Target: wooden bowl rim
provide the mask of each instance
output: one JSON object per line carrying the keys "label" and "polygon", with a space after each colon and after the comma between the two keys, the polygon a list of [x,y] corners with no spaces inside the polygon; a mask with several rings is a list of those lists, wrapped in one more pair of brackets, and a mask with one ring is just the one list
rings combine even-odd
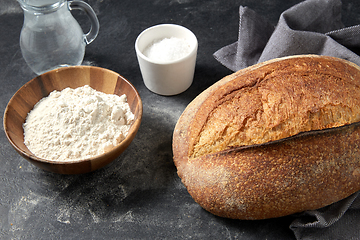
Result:
{"label": "wooden bowl rim", "polygon": [[[90,162],[97,159],[106,158],[106,155],[110,155],[115,152],[120,148],[121,148],[125,145],[124,151],[127,147],[127,145],[131,143],[135,136],[140,126],[142,118],[143,110],[143,106],[141,98],[137,90],[133,85],[133,84],[117,72],[104,68],[96,66],[87,66],[81,65],[79,66],[70,66],[64,67],[57,69],[52,70],[37,76],[27,82],[16,91],[10,99],[4,111],[3,124],[4,131],[9,142],[20,154],[25,156],[34,161],[50,164],[59,165],[65,165],[78,164],[84,162]],[[116,146],[109,151],[93,157],[87,158],[78,159],[62,161],[56,160],[51,160],[38,157],[31,153],[29,149],[30,155],[17,146],[17,145],[11,138],[8,133],[7,126],[7,112],[9,111],[8,107],[12,102],[15,97],[21,90],[25,88],[39,77],[41,76],[50,75],[60,71],[66,71],[74,68],[85,69],[95,69],[108,72],[117,75],[119,79],[127,83],[135,93],[136,98],[138,101],[137,112],[138,110],[138,116],[131,125],[127,136]]]}

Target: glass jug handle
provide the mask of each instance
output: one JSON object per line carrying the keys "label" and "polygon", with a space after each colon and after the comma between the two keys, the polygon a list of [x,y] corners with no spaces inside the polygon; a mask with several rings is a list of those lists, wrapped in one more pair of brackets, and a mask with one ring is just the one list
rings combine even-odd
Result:
{"label": "glass jug handle", "polygon": [[89,4],[86,3],[82,1],[70,1],[69,0],[68,5],[69,10],[79,10],[83,11],[87,14],[89,18],[91,23],[91,27],[88,33],[85,34],[85,38],[86,44],[90,44],[97,36],[99,31],[99,22],[97,17],[94,11]]}

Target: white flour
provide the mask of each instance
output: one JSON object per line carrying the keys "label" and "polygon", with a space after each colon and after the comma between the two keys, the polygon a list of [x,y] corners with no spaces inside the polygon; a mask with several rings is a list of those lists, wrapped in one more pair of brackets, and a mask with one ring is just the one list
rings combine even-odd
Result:
{"label": "white flour", "polygon": [[111,149],[123,140],[128,133],[129,129],[134,117],[127,102],[126,95],[119,96],[111,94],[106,94],[95,90],[88,86],[84,86],[76,89],[67,88],[60,92],[55,90],[47,97],[42,99],[35,105],[33,110],[29,113],[23,126],[24,130],[24,142],[31,152],[37,156],[45,159],[56,160],[68,160],[81,159],[95,156],[103,153]]}

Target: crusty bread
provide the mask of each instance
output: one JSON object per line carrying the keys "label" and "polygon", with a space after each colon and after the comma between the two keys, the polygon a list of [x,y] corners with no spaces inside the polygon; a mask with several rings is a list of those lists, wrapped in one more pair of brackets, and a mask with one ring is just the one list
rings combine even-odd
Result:
{"label": "crusty bread", "polygon": [[320,208],[345,198],[360,189],[360,136],[360,69],[357,65],[341,59],[330,57],[311,55],[303,55],[276,59],[246,68],[224,78],[210,87],[193,100],[187,107],[179,119],[174,131],[173,140],[173,148],[174,160],[178,173],[191,196],[205,209],[218,216],[239,219],[261,219],[279,217],[307,210]]}

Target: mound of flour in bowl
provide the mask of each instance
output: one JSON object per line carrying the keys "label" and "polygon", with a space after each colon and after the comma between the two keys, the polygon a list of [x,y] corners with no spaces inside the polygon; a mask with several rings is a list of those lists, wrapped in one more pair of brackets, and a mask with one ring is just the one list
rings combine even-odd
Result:
{"label": "mound of flour in bowl", "polygon": [[67,88],[61,91],[53,91],[46,97],[40,100],[29,113],[23,126],[24,130],[24,143],[33,154],[41,158],[52,160],[71,160],[89,158],[103,153],[111,149],[122,141],[128,133],[129,129],[134,117],[127,102],[126,95],[119,96],[112,94],[107,94],[97,91],[86,85],[75,89]]}

